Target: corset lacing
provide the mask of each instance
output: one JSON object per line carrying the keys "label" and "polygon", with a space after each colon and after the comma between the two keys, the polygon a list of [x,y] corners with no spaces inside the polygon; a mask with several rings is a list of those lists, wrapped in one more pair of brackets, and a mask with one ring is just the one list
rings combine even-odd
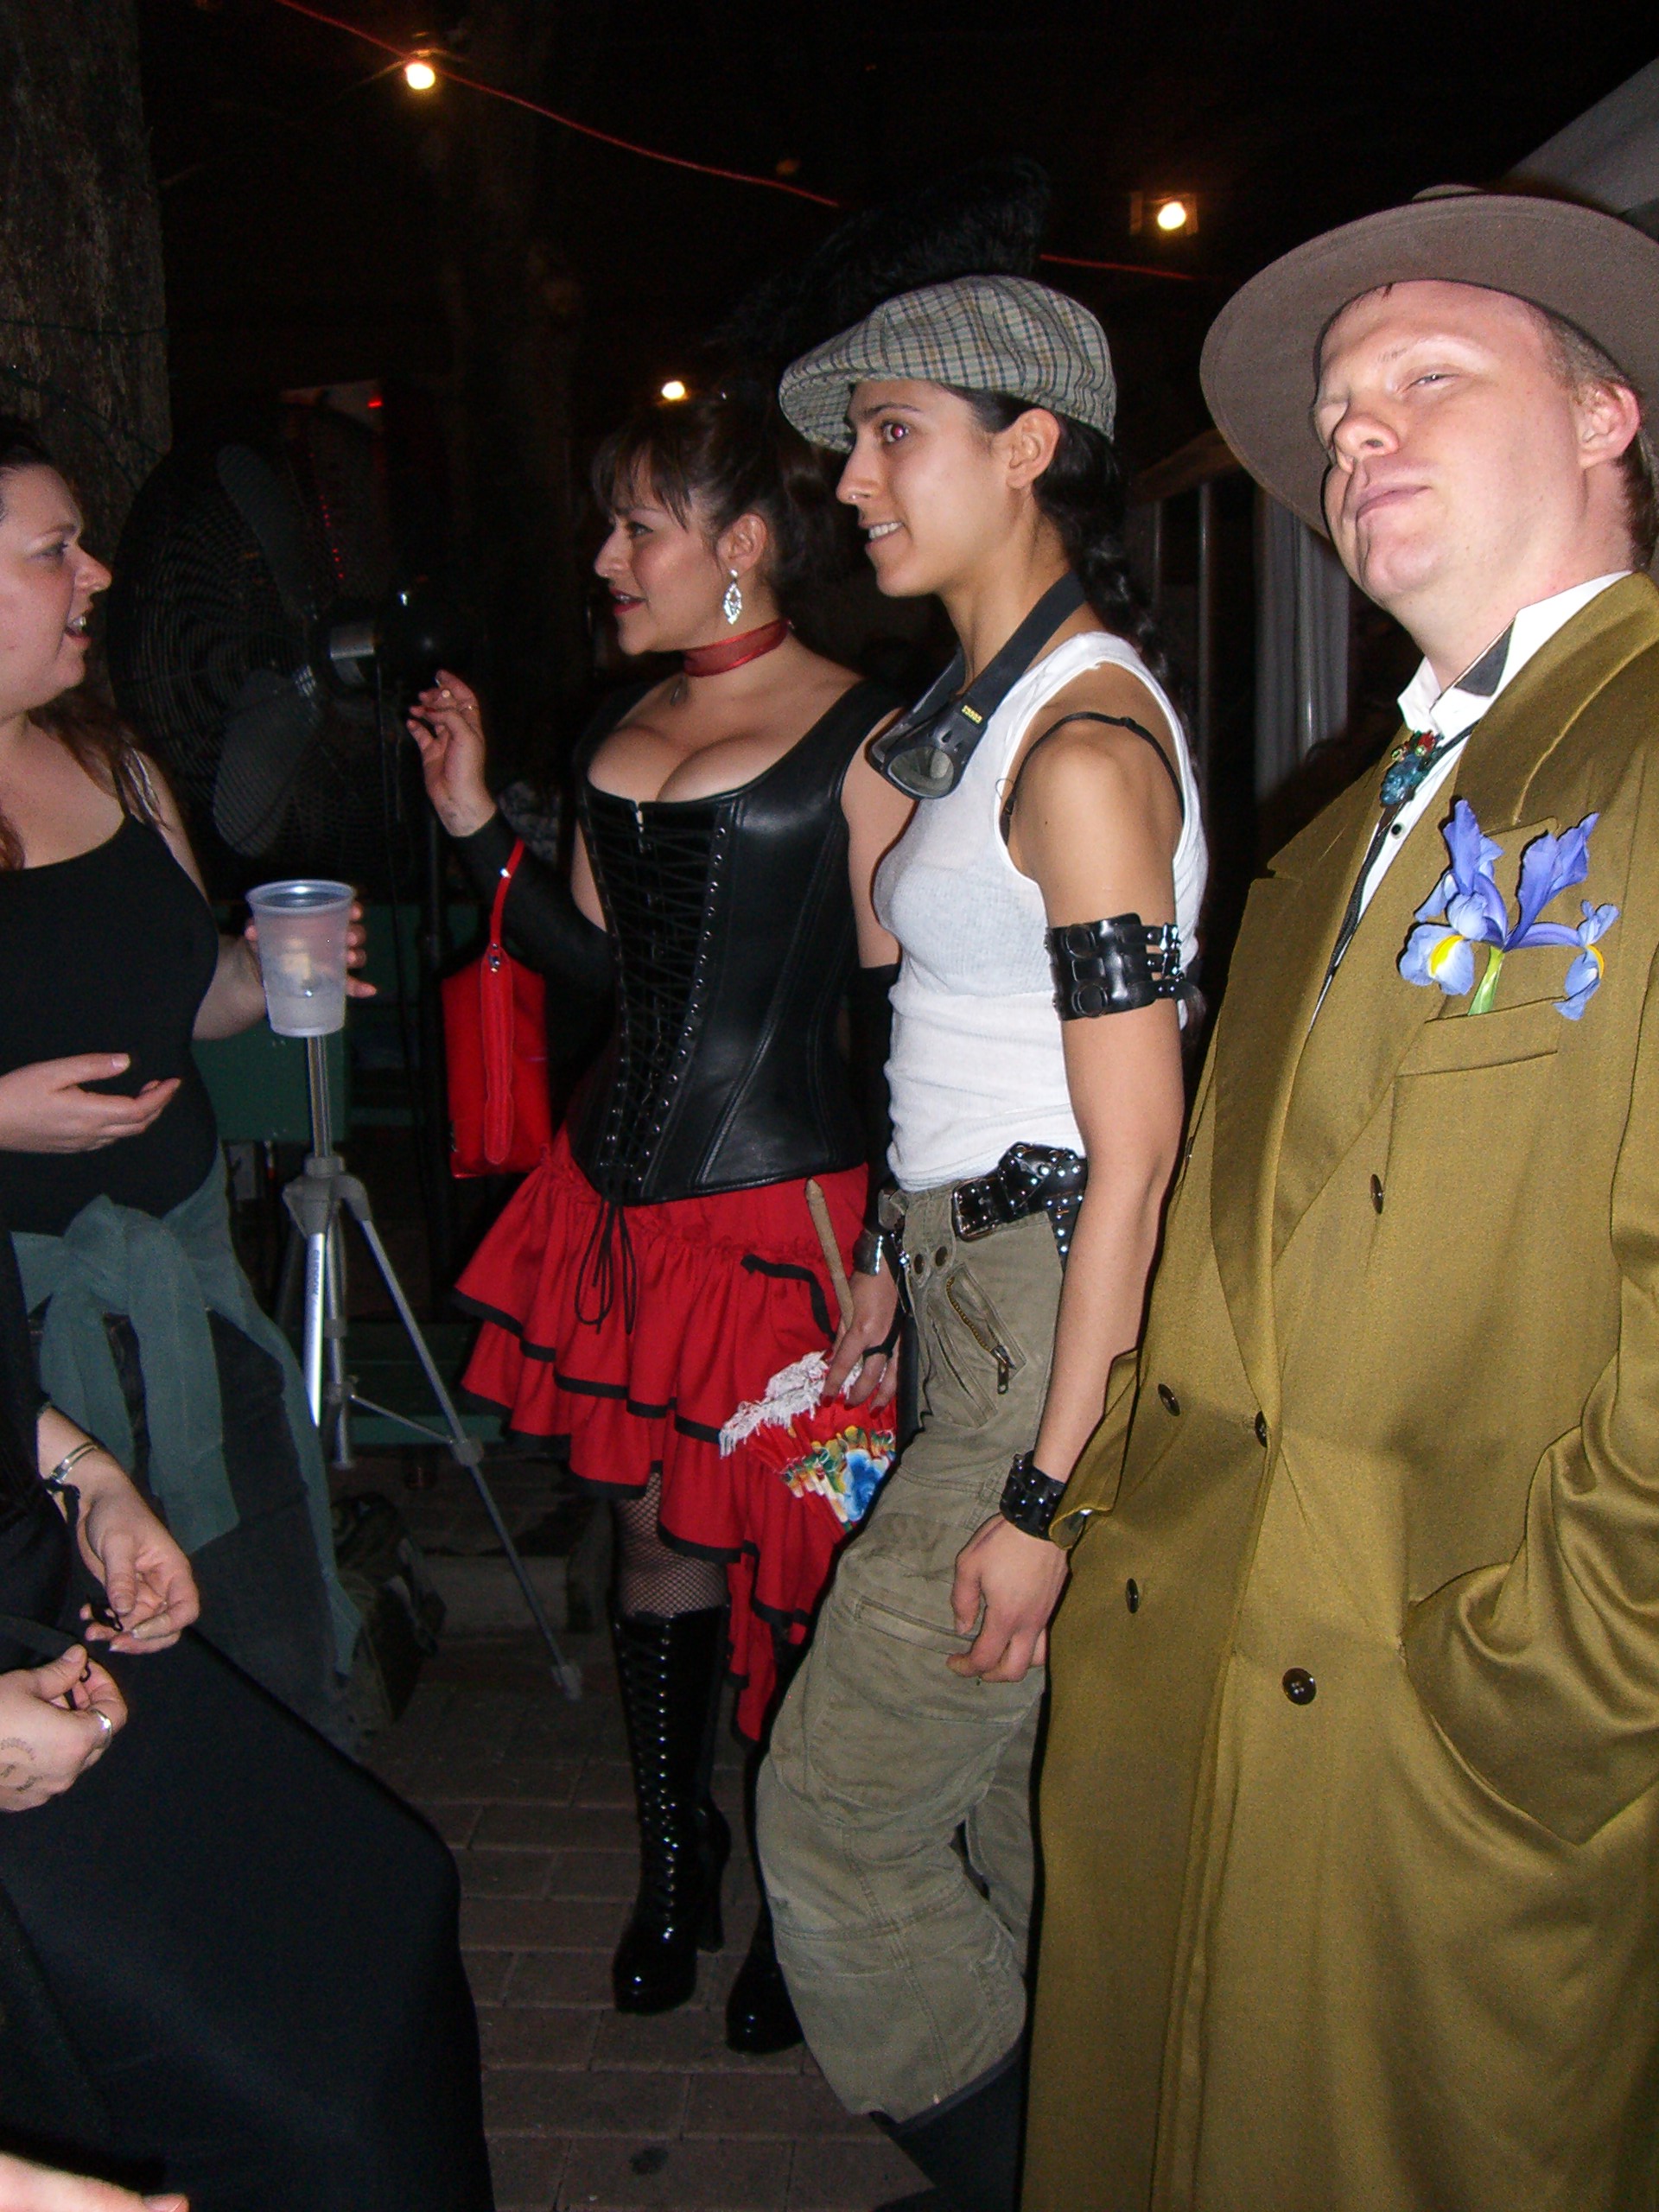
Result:
{"label": "corset lacing", "polygon": [[638,1270],[624,1204],[619,1199],[607,1198],[582,1253],[577,1272],[574,1299],[577,1319],[588,1325],[597,1325],[608,1316],[620,1287],[625,1329],[632,1334],[637,1317]]}
{"label": "corset lacing", "polygon": [[692,1047],[708,958],[709,918],[719,888],[728,830],[711,809],[645,807],[594,791],[588,801],[600,849],[601,880],[618,965],[618,1058],[612,1097],[591,1172],[607,1206],[582,1259],[578,1281],[578,1310],[583,1320],[602,1320],[620,1290],[627,1327],[632,1329],[637,1273],[623,1209],[641,1197],[646,1172]]}

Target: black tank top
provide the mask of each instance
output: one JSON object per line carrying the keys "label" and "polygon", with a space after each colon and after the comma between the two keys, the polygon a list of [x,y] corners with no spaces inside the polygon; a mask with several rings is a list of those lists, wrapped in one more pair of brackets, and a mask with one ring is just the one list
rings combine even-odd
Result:
{"label": "black tank top", "polygon": [[639,804],[596,789],[586,773],[594,749],[631,702],[630,696],[591,734],[578,759],[578,811],[594,871],[612,930],[617,971],[617,1020],[611,1043],[570,1110],[573,1157],[604,1198],[626,1205],[746,1187],[855,1166],[865,1158],[865,1140],[836,1030],[856,953],[842,785],[855,753],[894,702],[877,684],[855,685],[772,767],[741,788],[705,798]]}
{"label": "black tank top", "polygon": [[218,1142],[213,1108],[191,1052],[191,1030],[217,964],[219,935],[207,904],[156,830],[130,817],[106,842],[65,861],[0,872],[0,1073],[31,1063],[90,1052],[126,1052],[131,1062],[124,1074],[88,1087],[134,1096],[150,1079],[182,1077],[180,1090],[148,1132],[85,1154],[28,1154],[0,1150],[0,1213],[14,1230],[60,1235],[85,1205],[99,1195],[159,1217],[195,1190],[208,1173]]}

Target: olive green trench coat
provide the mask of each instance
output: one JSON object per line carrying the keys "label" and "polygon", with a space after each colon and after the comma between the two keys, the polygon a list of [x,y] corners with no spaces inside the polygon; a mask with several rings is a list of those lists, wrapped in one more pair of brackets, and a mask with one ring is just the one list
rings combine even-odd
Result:
{"label": "olive green trench coat", "polygon": [[[1644,576],[1609,588],[1554,638],[1500,696],[1379,887],[1315,1022],[1321,980],[1377,810],[1371,775],[1293,842],[1253,891],[1174,1198],[1140,1363],[1121,1362],[1105,1422],[1067,1491],[1074,1573],[1057,1623],[1041,1821],[1046,1893],[1037,1994],[1025,2212],[1618,2212],[1659,2204],[1659,594]],[[1558,1011],[1569,950],[1511,950],[1488,1012],[1402,979],[1395,962],[1446,861],[1440,831],[1459,793],[1502,851],[1496,879],[1512,900],[1522,849],[1597,811],[1586,880],[1544,911],[1576,926],[1584,899],[1617,904],[1601,986],[1576,1022]]]}

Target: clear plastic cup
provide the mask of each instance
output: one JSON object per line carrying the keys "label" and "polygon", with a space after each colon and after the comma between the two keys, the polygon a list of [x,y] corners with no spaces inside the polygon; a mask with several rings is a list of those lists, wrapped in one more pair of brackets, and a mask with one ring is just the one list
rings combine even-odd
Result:
{"label": "clear plastic cup", "polygon": [[354,894],[352,886],[334,880],[305,879],[279,881],[254,887],[246,896],[257,926],[258,949],[270,1028],[279,1035],[305,1038],[333,1034],[345,1024],[348,919]]}

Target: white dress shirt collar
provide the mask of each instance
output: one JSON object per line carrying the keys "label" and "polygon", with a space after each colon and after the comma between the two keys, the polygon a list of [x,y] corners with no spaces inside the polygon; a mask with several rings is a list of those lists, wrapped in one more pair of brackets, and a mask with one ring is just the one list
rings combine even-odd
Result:
{"label": "white dress shirt collar", "polygon": [[1617,571],[1580,584],[1520,610],[1503,632],[1451,684],[1440,690],[1426,658],[1398,698],[1401,712],[1408,728],[1446,738],[1462,734],[1488,710],[1492,702],[1552,637],[1586,606],[1629,571]]}

